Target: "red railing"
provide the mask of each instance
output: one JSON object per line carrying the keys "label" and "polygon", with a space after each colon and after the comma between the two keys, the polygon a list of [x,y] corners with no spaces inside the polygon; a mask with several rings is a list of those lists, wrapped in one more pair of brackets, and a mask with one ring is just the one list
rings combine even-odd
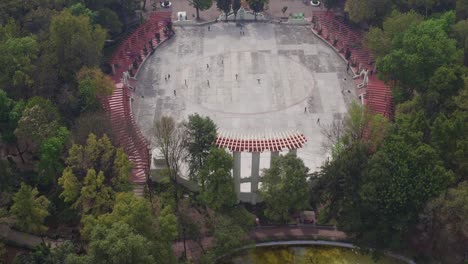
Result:
{"label": "red railing", "polygon": [[353,28],[336,18],[334,12],[322,11],[314,11],[312,21],[315,22],[313,28],[314,32],[320,35],[333,46],[344,56],[348,48],[351,54],[349,61],[354,69],[358,70],[359,65],[374,73],[369,75],[369,80],[366,87],[361,88],[360,93],[364,94],[364,104],[368,106],[371,111],[381,114],[390,119],[394,119],[394,105],[390,86],[377,78],[374,58],[370,51],[363,45],[364,37],[361,31]]}
{"label": "red railing", "polygon": [[170,21],[171,12],[162,12],[151,14],[148,20],[135,29],[128,37],[123,40],[109,61],[113,69],[112,78],[116,85],[115,90],[111,96],[100,99],[104,109],[109,113],[114,135],[118,145],[122,147],[134,165],[131,179],[134,184],[144,184],[147,180],[149,174],[150,164],[150,153],[149,144],[142,134],[134,119],[130,106],[130,92],[129,87],[126,87],[123,81],[123,73],[133,68],[133,64],[137,62],[137,68],[139,68],[146,57],[151,54],[151,48],[150,41],[155,48],[159,43],[156,40],[156,33],[160,33],[161,38],[160,44],[164,38],[163,30],[167,22]]}

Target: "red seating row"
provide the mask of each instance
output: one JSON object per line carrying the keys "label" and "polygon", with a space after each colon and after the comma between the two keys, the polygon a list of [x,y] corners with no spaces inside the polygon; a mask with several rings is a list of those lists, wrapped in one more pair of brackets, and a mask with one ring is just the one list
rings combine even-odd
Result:
{"label": "red seating row", "polygon": [[[339,52],[345,55],[346,50],[349,49],[351,53],[350,62],[356,70],[361,65],[369,70],[373,70],[375,61],[373,56],[370,51],[363,46],[363,35],[361,31],[352,28],[336,18],[334,12],[324,11],[314,11],[312,21],[316,22],[313,28],[314,32],[319,33],[323,37],[331,44],[335,46]],[[394,119],[394,105],[390,86],[386,84],[373,75],[369,77],[369,81],[365,91],[364,103],[373,111],[383,115],[390,119]],[[361,83],[361,80],[356,81]]]}
{"label": "red seating row", "polygon": [[258,152],[269,151],[281,151],[285,149],[295,149],[302,148],[307,141],[304,135],[297,132],[287,132],[285,133],[277,134],[267,138],[264,137],[260,138],[251,137],[240,135],[226,135],[221,132],[216,141],[216,146],[223,148],[227,148],[232,151]]}
{"label": "red seating row", "polygon": [[143,60],[149,53],[145,54],[144,50],[145,44],[149,52],[150,48],[149,42],[153,42],[154,48],[158,44],[155,39],[155,33],[160,32],[162,42],[164,35],[162,31],[168,20],[170,22],[171,12],[162,12],[151,14],[148,20],[141,25],[124,40],[115,51],[109,63],[114,66],[115,71],[112,77],[116,84],[116,88],[111,96],[105,98],[101,98],[101,102],[105,110],[109,113],[112,125],[113,133],[118,145],[123,148],[133,165],[132,175],[131,179],[134,184],[144,184],[147,180],[149,174],[150,164],[150,155],[149,144],[142,134],[134,120],[129,101],[130,99],[129,90],[123,83],[122,79],[123,73],[131,67],[136,57],[141,57],[138,61],[139,66]]}

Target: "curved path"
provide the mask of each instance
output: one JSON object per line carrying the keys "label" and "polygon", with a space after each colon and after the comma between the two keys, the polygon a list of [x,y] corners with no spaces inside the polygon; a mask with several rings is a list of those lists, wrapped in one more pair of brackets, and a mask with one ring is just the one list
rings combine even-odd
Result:
{"label": "curved path", "polygon": [[[303,225],[301,226],[260,226],[252,229],[249,234],[250,239],[255,242],[270,241],[301,240],[307,240],[311,241],[321,239],[325,239],[335,241],[344,241],[347,237],[345,233],[332,227],[325,226]],[[186,241],[188,259],[195,259],[201,256],[203,249],[206,250],[210,248],[213,242],[213,237],[207,237],[202,239],[201,244],[191,240]],[[181,257],[183,254],[183,242],[177,242],[173,244],[173,249],[177,257]]]}

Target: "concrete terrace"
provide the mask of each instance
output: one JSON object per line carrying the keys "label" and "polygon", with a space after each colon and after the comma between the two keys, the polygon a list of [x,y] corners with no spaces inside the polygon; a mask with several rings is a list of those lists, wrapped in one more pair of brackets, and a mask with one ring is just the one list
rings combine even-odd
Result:
{"label": "concrete terrace", "polygon": [[[209,32],[207,26],[175,27],[176,36],[159,47],[140,69],[132,108],[136,121],[146,138],[151,139],[153,122],[164,115],[172,116],[177,122],[186,119],[188,115],[195,113],[210,116],[222,131],[260,136],[286,131],[298,131],[304,134],[308,141],[303,149],[298,149],[298,155],[313,172],[328,157],[321,146],[324,138],[321,132],[321,125],[343,118],[349,103],[355,97],[352,78],[346,74],[346,64],[331,48],[316,37],[309,27],[263,23],[246,23],[242,30],[233,23],[218,23],[212,25]],[[250,176],[250,155],[242,158],[242,178]],[[260,168],[268,168],[270,157],[268,152],[261,155]],[[249,191],[250,186],[242,186],[242,191]]]}

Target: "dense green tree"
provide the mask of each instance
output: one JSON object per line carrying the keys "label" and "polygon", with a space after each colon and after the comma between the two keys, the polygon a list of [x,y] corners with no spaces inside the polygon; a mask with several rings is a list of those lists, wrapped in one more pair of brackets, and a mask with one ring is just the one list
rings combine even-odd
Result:
{"label": "dense green tree", "polygon": [[213,250],[216,256],[221,256],[226,254],[232,251],[248,244],[249,242],[247,234],[239,225],[234,222],[228,217],[220,216],[215,219],[214,237],[215,247]]}
{"label": "dense green tree", "polygon": [[112,207],[114,198],[114,193],[112,189],[104,184],[104,175],[102,171],[96,174],[96,172],[94,169],[90,169],[87,174],[84,180],[83,186],[81,189],[80,196],[76,202],[75,206],[80,209],[83,214],[87,214],[98,215],[103,214],[110,211]]}
{"label": "dense green tree", "polygon": [[468,17],[468,2],[464,0],[456,0],[456,9],[457,18],[462,19],[467,19]]}
{"label": "dense green tree", "polygon": [[14,98],[24,97],[27,92],[24,88],[31,87],[33,82],[31,74],[34,69],[34,61],[37,57],[38,51],[38,45],[35,37],[27,36],[29,37],[16,38],[10,37],[3,41],[0,40],[0,66],[2,69],[0,76],[0,88],[7,90]]}
{"label": "dense green tree", "polygon": [[214,146],[217,134],[217,128],[215,124],[210,117],[203,117],[197,114],[189,115],[189,120],[186,126],[187,131],[188,135],[188,150],[189,174],[191,178],[196,179],[199,172],[201,168],[206,161],[210,148]]}
{"label": "dense green tree", "polygon": [[79,198],[82,186],[80,182],[77,177],[73,174],[71,167],[68,167],[64,169],[64,170],[61,177],[60,177],[58,181],[59,185],[64,189],[60,195],[60,196],[65,202],[70,203],[74,203]]}
{"label": "dense green tree", "polygon": [[200,19],[199,12],[200,11],[202,11],[210,9],[212,5],[212,0],[188,0],[189,4],[195,8],[196,10],[196,19],[198,20]]}
{"label": "dense green tree", "polygon": [[80,3],[77,3],[72,5],[67,8],[73,16],[80,16],[82,15],[88,17],[91,23],[92,21],[93,25],[95,21],[97,16],[97,13],[87,8],[86,7],[84,4]]}
{"label": "dense green tree", "polygon": [[98,102],[98,97],[108,96],[111,95],[114,89],[114,83],[110,77],[103,74],[103,73],[100,69],[94,68],[83,67],[78,73],[77,75],[79,94],[81,102],[82,111],[94,111],[99,109],[101,105],[99,101]]}
{"label": "dense green tree", "polygon": [[3,143],[11,144],[16,142],[16,137],[14,132],[18,125],[18,121],[20,120],[24,107],[24,102],[22,101],[17,102],[11,99],[7,96],[6,92],[0,89],[0,136]]}
{"label": "dense green tree", "polygon": [[95,134],[98,138],[102,138],[106,134],[109,138],[111,142],[115,145],[112,135],[113,134],[112,129],[111,123],[108,114],[104,111],[93,112],[83,113],[78,117],[74,120],[74,124],[71,130],[72,132],[72,139],[76,144],[85,145],[89,134]]}
{"label": "dense green tree", "polygon": [[383,147],[369,160],[369,171],[364,179],[360,192],[363,206],[361,208],[361,225],[350,227],[347,231],[356,232],[358,240],[367,246],[371,245],[377,248],[394,247],[403,246],[404,238],[412,225],[416,224],[419,214],[429,199],[438,195],[454,179],[450,172],[446,171],[433,148],[421,142],[421,139],[410,135],[407,140],[403,135],[393,134],[385,141]]}
{"label": "dense green tree", "polygon": [[118,191],[130,191],[132,188],[130,180],[130,177],[133,166],[131,162],[121,147],[116,152],[113,166],[114,176],[112,179],[112,184],[114,188]]}
{"label": "dense green tree", "polygon": [[463,50],[464,54],[464,64],[468,66],[468,19],[458,21],[452,28],[453,35],[455,36],[458,42],[458,46]]}
{"label": "dense green tree", "polygon": [[440,113],[432,124],[431,131],[431,143],[444,161],[447,168],[449,168],[455,172],[459,179],[457,180],[467,180],[468,166],[468,162],[466,158],[468,154],[468,136],[466,132],[468,128],[468,113],[465,111],[458,111],[447,117],[444,113]]}
{"label": "dense green tree", "polygon": [[122,29],[122,24],[117,14],[111,9],[107,8],[103,8],[98,11],[98,15],[96,21],[103,27],[108,30],[109,33],[113,35],[121,33]]}
{"label": "dense green tree", "polygon": [[360,219],[356,219],[355,213],[361,203],[361,199],[358,194],[360,188],[363,182],[363,178],[367,170],[369,156],[367,146],[360,142],[355,142],[344,149],[331,161],[326,161],[319,172],[315,173],[312,182],[312,195],[315,202],[326,205],[326,210],[321,210],[320,214],[324,214],[320,217],[327,222],[332,219],[338,219],[338,223],[352,224],[359,223]]}
{"label": "dense green tree", "polygon": [[400,45],[395,45],[394,49],[388,54],[378,60],[377,64],[384,76],[391,76],[403,85],[416,89],[424,87],[426,82],[440,66],[447,65],[458,61],[460,54],[456,47],[456,41],[448,37],[447,33],[450,25],[454,18],[453,13],[448,13],[439,19],[430,19],[409,28],[404,34]]}
{"label": "dense green tree", "polygon": [[268,4],[269,0],[246,0],[247,3],[254,13],[255,20],[257,20],[257,14],[264,11],[266,5]]}
{"label": "dense green tree", "polygon": [[102,216],[98,219],[105,223],[109,226],[113,223],[121,221],[129,225],[136,233],[144,236],[149,239],[154,239],[154,228],[153,224],[154,220],[153,218],[151,204],[147,200],[140,198],[136,197],[133,193],[118,193],[111,213]]}
{"label": "dense green tree", "polygon": [[63,165],[62,156],[64,152],[65,147],[69,137],[69,131],[64,127],[60,127],[57,132],[57,135],[46,139],[44,141],[41,145],[39,151],[39,156],[38,171],[41,178],[41,184],[47,185],[51,182],[56,183],[56,176],[63,171]]}
{"label": "dense green tree", "polygon": [[58,73],[62,80],[67,81],[74,80],[75,73],[84,66],[92,67],[99,64],[101,57],[101,53],[106,35],[106,32],[98,25],[93,26],[88,16],[73,16],[70,11],[64,10],[58,15],[53,17],[50,26],[50,51],[53,55]]}
{"label": "dense green tree", "polygon": [[13,175],[11,168],[8,161],[6,160],[0,159],[0,183],[1,181],[0,188],[0,192],[6,191],[7,190],[11,187],[14,182]]}
{"label": "dense green tree", "polygon": [[[307,177],[308,169],[304,164],[302,160],[292,154],[287,154],[287,155],[274,158],[271,167],[263,171],[262,184],[260,191],[260,195],[264,201],[267,207],[265,213],[269,218],[278,221],[286,222],[289,220],[291,213],[297,212],[306,209],[309,205],[309,194],[307,184]],[[294,192],[289,191],[294,189]]]}
{"label": "dense green tree", "polygon": [[109,227],[105,225],[96,225],[91,233],[89,246],[86,255],[83,256],[69,255],[66,261],[68,263],[114,263],[119,264],[146,263],[150,264],[157,263],[162,263],[162,260],[157,261],[154,255],[155,253],[152,247],[152,243],[148,239],[141,235],[136,233],[128,224],[119,221],[114,223]]}
{"label": "dense green tree", "polygon": [[37,189],[22,183],[20,188],[13,198],[13,204],[10,210],[11,214],[16,217],[16,225],[20,230],[37,234],[42,234],[47,230],[47,226],[44,225],[45,218],[49,215],[48,211],[49,201],[45,196],[39,196],[38,197],[39,193]]}
{"label": "dense green tree", "polygon": [[73,168],[74,172],[82,176],[86,175],[87,171],[91,168],[97,171],[103,171],[109,178],[111,175],[111,169],[113,166],[116,150],[105,133],[99,140],[94,134],[89,134],[86,145],[73,144],[69,150],[69,154],[66,160],[67,165]]}
{"label": "dense green tree", "polygon": [[415,9],[420,9],[424,10],[424,14],[427,18],[429,12],[437,5],[439,1],[437,0],[408,0],[409,5],[413,7]]}
{"label": "dense green tree", "polygon": [[374,18],[376,14],[375,13],[375,9],[373,8],[372,1],[370,0],[348,0],[345,4],[345,10],[348,14],[352,22],[359,23],[364,21],[368,21]]}
{"label": "dense green tree", "polygon": [[423,214],[421,214],[421,228],[429,233],[428,236],[432,245],[428,253],[434,258],[444,263],[462,263],[465,256],[465,250],[468,245],[468,222],[465,220],[468,219],[468,182],[464,181],[454,188],[452,188],[427,204]]}
{"label": "dense green tree", "polygon": [[201,170],[199,176],[199,180],[201,187],[200,198],[203,203],[213,210],[218,210],[230,208],[236,203],[237,199],[234,187],[233,179],[231,173],[233,160],[230,154],[223,149],[212,147],[206,161]]}
{"label": "dense green tree", "polygon": [[337,7],[338,7],[339,3],[339,1],[337,0],[324,0],[323,3],[326,9],[328,10],[333,9]]}
{"label": "dense green tree", "polygon": [[422,16],[413,11],[410,11],[406,13],[401,13],[395,10],[388,16],[387,16],[383,22],[382,28],[378,27],[371,27],[365,37],[366,44],[370,51],[378,57],[382,57],[388,54],[392,49],[394,45],[400,45],[402,40],[403,34],[409,28],[422,22],[423,18]]}
{"label": "dense green tree", "polygon": [[228,15],[231,10],[231,0],[216,0],[217,8],[222,12],[224,12],[225,16],[225,21],[229,20],[228,19]]}

